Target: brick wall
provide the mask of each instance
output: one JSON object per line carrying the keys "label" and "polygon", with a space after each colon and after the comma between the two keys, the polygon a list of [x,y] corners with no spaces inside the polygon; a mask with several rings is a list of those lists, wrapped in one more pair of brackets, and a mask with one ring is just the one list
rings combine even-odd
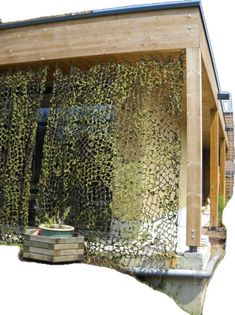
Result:
{"label": "brick wall", "polygon": [[234,132],[233,113],[231,112],[225,112],[224,114],[226,127],[228,138],[228,148],[226,156],[225,172],[226,174],[226,200],[228,201],[231,197],[233,193],[234,179],[234,172],[235,168],[234,163],[235,156],[234,141]]}

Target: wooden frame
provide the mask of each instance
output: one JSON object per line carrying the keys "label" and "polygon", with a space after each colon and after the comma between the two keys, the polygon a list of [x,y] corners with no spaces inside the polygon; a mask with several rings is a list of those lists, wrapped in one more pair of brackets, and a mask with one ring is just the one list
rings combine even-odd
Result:
{"label": "wooden frame", "polygon": [[190,248],[194,248],[200,246],[201,236],[201,217],[202,195],[202,89],[201,66],[201,53],[199,48],[188,48],[186,51],[186,71],[187,107],[187,239],[186,243]]}
{"label": "wooden frame", "polygon": [[213,227],[217,227],[218,225],[218,208],[219,186],[219,115],[217,109],[212,109],[211,112],[210,135],[210,199],[211,205],[210,222],[210,226]]}

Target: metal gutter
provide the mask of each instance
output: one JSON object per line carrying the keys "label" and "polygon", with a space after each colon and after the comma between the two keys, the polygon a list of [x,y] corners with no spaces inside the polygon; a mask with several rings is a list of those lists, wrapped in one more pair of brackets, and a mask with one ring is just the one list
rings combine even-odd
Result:
{"label": "metal gutter", "polygon": [[217,255],[212,258],[209,261],[205,270],[201,270],[173,269],[155,269],[149,268],[149,269],[138,267],[130,269],[128,271],[131,275],[145,277],[159,277],[163,278],[172,277],[186,278],[201,279],[207,279],[211,277],[212,276],[217,264],[221,259],[221,255]]}
{"label": "metal gutter", "polygon": [[159,3],[147,4],[137,5],[133,5],[121,7],[95,10],[71,14],[46,17],[39,18],[21,21],[12,22],[0,23],[0,29],[8,29],[29,26],[58,22],[77,20],[88,18],[91,18],[103,16],[116,15],[132,13],[151,11],[157,10],[174,9],[181,8],[200,7],[200,0],[188,1],[178,1]]}

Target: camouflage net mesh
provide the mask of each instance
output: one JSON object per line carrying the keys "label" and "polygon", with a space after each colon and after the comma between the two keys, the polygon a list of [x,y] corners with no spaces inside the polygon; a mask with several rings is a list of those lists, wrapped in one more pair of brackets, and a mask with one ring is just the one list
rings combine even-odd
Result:
{"label": "camouflage net mesh", "polygon": [[35,71],[21,71],[0,75],[0,225],[7,227],[22,227],[28,225],[29,204],[32,169],[32,157],[36,131],[37,127],[37,111],[40,106],[45,85],[47,70],[46,68]]}
{"label": "camouflage net mesh", "polygon": [[180,116],[182,99],[183,79],[182,57],[162,61],[154,60],[138,62],[133,64],[114,64],[96,65],[87,72],[73,66],[69,73],[65,74],[58,68],[56,70],[44,145],[43,154],[42,172],[39,183],[39,192],[37,202],[39,210],[38,219],[41,223],[46,214],[52,216],[70,207],[68,222],[73,225],[86,236],[86,248],[88,253],[120,259],[129,264],[131,259],[146,259],[171,253],[175,251],[177,239],[177,220],[181,147],[180,126]]}

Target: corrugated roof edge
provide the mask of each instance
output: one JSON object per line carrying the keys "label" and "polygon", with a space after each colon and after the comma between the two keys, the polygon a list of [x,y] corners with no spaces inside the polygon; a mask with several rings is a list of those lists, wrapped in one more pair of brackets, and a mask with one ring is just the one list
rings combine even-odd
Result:
{"label": "corrugated roof edge", "polygon": [[[200,0],[187,0],[185,1],[178,1],[148,4],[136,5],[121,7],[105,9],[95,10],[84,12],[67,14],[63,15],[54,16],[38,18],[28,20],[4,23],[0,23],[0,30],[7,29],[43,24],[56,22],[60,22],[72,20],[76,20],[95,17],[121,14],[134,13],[148,11],[168,9],[186,8],[193,7],[199,7],[201,16],[203,22],[203,26],[205,31],[210,53],[217,83],[218,91],[221,91],[218,76],[215,60],[210,41],[208,31],[205,20],[203,9]],[[222,108],[222,102],[221,105]]]}

